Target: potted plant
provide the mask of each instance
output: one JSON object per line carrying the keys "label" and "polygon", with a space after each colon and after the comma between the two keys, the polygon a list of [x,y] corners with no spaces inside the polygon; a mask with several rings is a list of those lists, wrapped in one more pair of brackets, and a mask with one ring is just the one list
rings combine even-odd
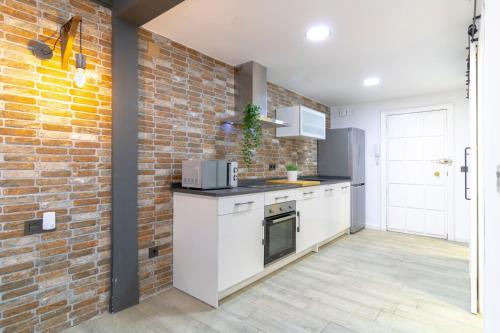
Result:
{"label": "potted plant", "polygon": [[298,166],[295,164],[287,164],[286,166],[288,181],[293,182],[297,181],[298,175]]}
{"label": "potted plant", "polygon": [[256,149],[261,146],[262,142],[262,127],[260,119],[260,106],[253,104],[249,103],[245,108],[244,112],[244,116],[242,125],[243,131],[243,138],[242,153],[244,161],[247,166],[251,164]]}

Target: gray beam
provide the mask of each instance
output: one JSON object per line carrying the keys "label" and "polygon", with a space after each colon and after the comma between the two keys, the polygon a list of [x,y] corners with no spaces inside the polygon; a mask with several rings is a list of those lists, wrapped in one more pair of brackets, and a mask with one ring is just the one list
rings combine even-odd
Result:
{"label": "gray beam", "polygon": [[185,0],[125,0],[117,1],[115,0],[114,8],[114,12],[116,16],[126,21],[134,24],[137,26],[141,26],[174,7]]}
{"label": "gray beam", "polygon": [[113,16],[112,23],[112,61],[113,65],[112,72],[113,81],[112,124],[112,266],[110,308],[110,312],[116,312],[139,303],[138,266],[137,195],[138,141],[138,27],[119,18]]}

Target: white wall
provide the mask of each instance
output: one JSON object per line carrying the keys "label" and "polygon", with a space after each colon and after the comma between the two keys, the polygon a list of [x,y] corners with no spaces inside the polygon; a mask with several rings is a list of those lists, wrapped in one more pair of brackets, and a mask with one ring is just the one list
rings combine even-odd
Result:
{"label": "white wall", "polygon": [[349,110],[347,118],[339,118],[337,107],[332,107],[331,128],[357,127],[365,130],[367,142],[366,149],[366,185],[367,207],[367,227],[380,229],[381,225],[381,174],[380,165],[377,165],[375,157],[375,146],[380,147],[381,112],[387,111],[446,104],[452,103],[454,107],[455,131],[455,155],[451,157],[454,161],[453,166],[455,177],[455,229],[449,234],[457,241],[469,242],[469,214],[470,205],[464,198],[464,186],[463,175],[460,171],[460,167],[463,163],[463,150],[469,142],[469,129],[468,120],[469,114],[468,101],[465,97],[465,86],[463,90],[444,93],[434,94],[390,100],[386,101],[348,106]]}
{"label": "white wall", "polygon": [[500,195],[497,191],[496,184],[496,176],[497,166],[500,166],[500,42],[499,38],[500,26],[500,0],[486,0],[483,15],[484,35],[481,66],[483,75],[481,82],[479,98],[481,99],[480,118],[479,149],[482,153],[480,157],[483,162],[479,171],[482,177],[484,186],[484,231],[485,235],[484,280],[484,332],[489,333],[496,333],[500,331]]}

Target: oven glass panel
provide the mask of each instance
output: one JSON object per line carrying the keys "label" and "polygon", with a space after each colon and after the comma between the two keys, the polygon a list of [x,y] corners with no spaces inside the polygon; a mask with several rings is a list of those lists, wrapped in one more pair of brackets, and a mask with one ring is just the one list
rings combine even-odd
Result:
{"label": "oven glass panel", "polygon": [[269,263],[287,254],[295,252],[296,232],[296,219],[294,215],[285,221],[273,224],[269,220],[268,223],[266,233],[266,251],[265,264]]}

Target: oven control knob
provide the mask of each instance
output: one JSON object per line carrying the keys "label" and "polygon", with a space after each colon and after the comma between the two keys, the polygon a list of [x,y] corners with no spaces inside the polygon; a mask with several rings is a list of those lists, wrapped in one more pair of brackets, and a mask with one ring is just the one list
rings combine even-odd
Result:
{"label": "oven control knob", "polygon": [[280,211],[283,211],[283,209],[284,208],[280,207]]}
{"label": "oven control knob", "polygon": [[293,206],[289,205],[289,209],[292,209],[292,207]]}
{"label": "oven control knob", "polygon": [[273,212],[272,209],[269,209],[269,213],[272,213]]}

